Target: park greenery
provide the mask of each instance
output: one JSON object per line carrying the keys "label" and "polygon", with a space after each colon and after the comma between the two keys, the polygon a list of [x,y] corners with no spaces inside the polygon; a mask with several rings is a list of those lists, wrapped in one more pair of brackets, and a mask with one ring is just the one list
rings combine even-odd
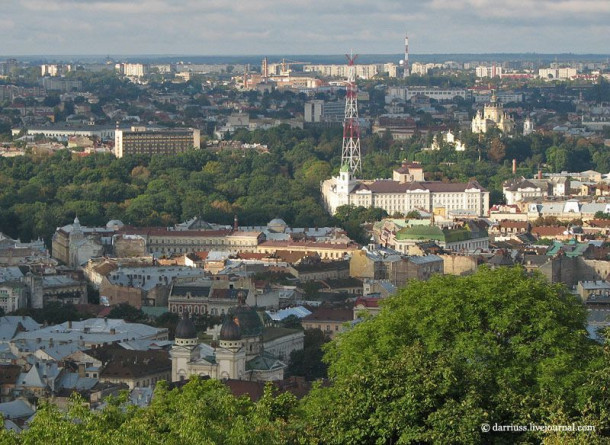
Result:
{"label": "park greenery", "polygon": [[[196,216],[212,222],[230,224],[236,214],[241,225],[261,225],[278,216],[294,227],[311,227],[335,224],[343,226],[357,241],[366,242],[360,223],[385,216],[383,212],[360,209],[342,209],[334,219],[330,217],[321,205],[320,182],[337,173],[340,165],[341,128],[324,128],[294,129],[283,125],[269,130],[237,131],[231,138],[242,142],[266,144],[270,153],[258,153],[253,150],[230,150],[213,152],[203,149],[170,156],[127,156],[118,160],[109,154],[77,155],[65,150],[49,154],[34,153],[12,158],[0,158],[0,231],[24,241],[40,237],[48,242],[56,228],[70,223],[76,215],[85,226],[100,226],[113,218],[135,226],[169,226]],[[422,162],[428,180],[465,181],[474,178],[490,190],[492,203],[502,202],[501,183],[512,176],[511,159],[517,159],[519,175],[531,176],[541,169],[548,171],[578,171],[594,168],[600,171],[610,171],[610,152],[601,144],[583,139],[535,134],[524,137],[505,138],[499,133],[491,132],[481,137],[465,132],[462,138],[469,148],[464,152],[457,152],[441,142],[441,150],[424,152],[420,150],[433,135],[394,142],[389,135],[374,135],[364,138],[363,172],[360,176],[366,179],[388,178],[402,159]]]}
{"label": "park greenery", "polygon": [[[382,312],[355,325],[325,347],[329,379],[326,385],[317,385],[302,401],[287,393],[277,394],[269,384],[263,397],[255,403],[246,397],[234,398],[221,382],[194,378],[183,388],[170,390],[166,384],[158,385],[149,408],[127,407],[125,397],[109,401],[103,410],[93,412],[76,397],[68,414],[50,405],[41,406],[29,429],[18,435],[1,430],[0,443],[31,443],[240,443],[264,444],[309,443],[341,444],[442,443],[470,444],[483,443],[509,443],[604,444],[610,436],[610,348],[589,339],[586,330],[586,312],[581,303],[562,286],[548,283],[541,275],[528,275],[521,267],[491,270],[483,268],[470,277],[436,276],[426,282],[415,281],[382,304]],[[594,432],[547,431],[483,431],[483,425],[574,425],[594,427]]]}

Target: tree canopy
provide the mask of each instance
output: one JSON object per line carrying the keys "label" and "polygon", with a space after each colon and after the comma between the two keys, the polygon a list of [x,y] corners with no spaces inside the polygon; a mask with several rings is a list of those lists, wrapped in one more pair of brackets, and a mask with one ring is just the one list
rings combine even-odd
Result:
{"label": "tree canopy", "polygon": [[[326,355],[332,387],[315,389],[305,404],[309,429],[321,443],[477,443],[490,441],[500,443],[537,442],[548,436],[537,432],[481,432],[481,424],[522,425],[580,424],[597,426],[597,434],[609,434],[610,422],[608,408],[608,355],[603,356],[601,347],[587,337],[585,329],[585,311],[581,303],[562,287],[550,284],[541,276],[528,277],[522,268],[501,268],[497,270],[482,269],[471,277],[437,276],[426,282],[412,282],[397,295],[384,301],[382,313],[365,321],[330,344]],[[561,438],[590,443],[601,436],[586,435]],[[596,379],[604,380],[603,386],[591,383]]]}

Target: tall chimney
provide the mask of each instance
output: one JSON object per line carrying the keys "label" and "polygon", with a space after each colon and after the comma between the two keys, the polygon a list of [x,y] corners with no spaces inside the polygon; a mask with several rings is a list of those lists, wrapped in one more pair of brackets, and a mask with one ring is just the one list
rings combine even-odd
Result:
{"label": "tall chimney", "polygon": [[538,170],[538,179],[541,180],[542,178],[542,170]]}
{"label": "tall chimney", "polygon": [[515,175],[516,175],[517,166],[517,162],[516,159],[513,159],[512,162],[512,174]]}

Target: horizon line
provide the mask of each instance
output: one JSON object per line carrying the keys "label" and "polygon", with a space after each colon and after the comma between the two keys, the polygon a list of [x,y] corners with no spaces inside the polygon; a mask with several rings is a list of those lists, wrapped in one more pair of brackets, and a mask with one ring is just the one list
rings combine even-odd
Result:
{"label": "horizon line", "polygon": [[[59,57],[76,56],[85,57],[136,56],[159,57],[255,57],[284,56],[288,55],[293,56],[344,56],[344,53],[276,53],[254,54],[207,54],[185,53],[115,53],[106,52],[102,53],[84,53],[80,54],[76,53],[38,54],[14,54],[0,55],[0,57],[5,58],[34,57]],[[470,55],[476,56],[479,55],[564,55],[587,56],[606,56],[610,57],[610,53],[580,52],[544,52],[528,51],[526,52],[432,52],[426,53],[410,52],[410,55],[428,56],[443,55],[455,55],[459,56]],[[399,52],[392,53],[357,53],[363,56],[398,56],[403,54]]]}

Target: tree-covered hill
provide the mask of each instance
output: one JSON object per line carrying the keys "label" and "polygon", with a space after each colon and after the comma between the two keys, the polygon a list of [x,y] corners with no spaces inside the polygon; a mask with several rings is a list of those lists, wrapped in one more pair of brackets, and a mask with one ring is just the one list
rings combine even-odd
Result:
{"label": "tree-covered hill", "polygon": [[338,140],[332,132],[313,132],[297,135],[286,126],[264,133],[273,148],[266,154],[259,154],[252,150],[214,153],[204,150],[196,150],[174,156],[132,156],[116,159],[111,155],[74,156],[65,149],[48,156],[30,155],[12,158],[0,158],[0,231],[25,240],[38,237],[49,239],[56,227],[69,223],[76,214],[84,225],[103,225],[110,219],[119,219],[127,224],[167,226],[194,216],[200,216],[212,222],[231,223],[236,213],[242,225],[264,224],[274,217],[284,218],[289,224],[302,227],[320,226],[331,222],[320,203],[319,183],[331,174],[332,154],[340,150],[335,146],[327,147]]}
{"label": "tree-covered hill", "polygon": [[[281,217],[294,227],[313,227],[334,223],[349,224],[339,219],[333,222],[321,205],[320,182],[337,173],[340,166],[341,127],[297,129],[282,125],[268,130],[238,131],[232,136],[235,141],[268,145],[269,153],[258,153],[253,150],[211,151],[203,149],[170,156],[129,156],[119,159],[109,154],[78,156],[63,149],[51,155],[33,154],[11,158],[0,157],[0,231],[25,241],[39,237],[49,240],[56,227],[70,223],[76,214],[84,225],[104,225],[109,219],[119,219],[128,224],[139,226],[168,226],[196,215],[217,223],[231,223],[235,214],[243,225],[263,224],[276,217]],[[402,159],[421,161],[428,180],[466,181],[475,176],[491,193],[491,203],[502,202],[502,182],[512,176],[510,159],[515,158],[519,162],[518,175],[532,176],[540,168],[550,171],[595,169],[606,173],[610,168],[610,154],[603,144],[586,140],[534,134],[527,137],[503,138],[493,133],[480,138],[466,132],[463,138],[469,148],[460,154],[444,144],[439,151],[422,152],[421,147],[434,135],[416,136],[407,141],[394,141],[387,135],[365,137],[363,143],[362,179],[389,178]],[[351,232],[359,238],[352,226]]]}

